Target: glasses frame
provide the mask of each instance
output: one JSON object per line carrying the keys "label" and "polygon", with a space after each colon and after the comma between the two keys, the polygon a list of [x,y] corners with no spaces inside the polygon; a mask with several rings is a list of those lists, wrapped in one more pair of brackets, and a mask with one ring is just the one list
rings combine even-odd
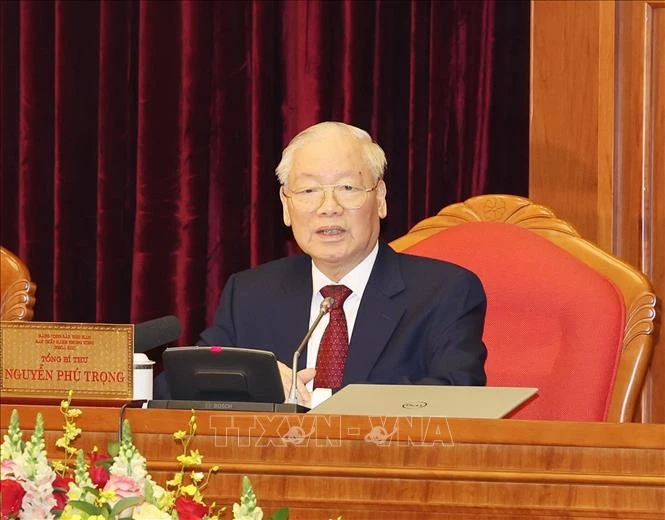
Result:
{"label": "glasses frame", "polygon": [[[317,210],[325,203],[326,197],[326,192],[329,188],[333,198],[338,205],[347,210],[353,210],[361,208],[367,201],[367,194],[376,190],[382,178],[379,178],[374,186],[360,190],[364,193],[365,198],[360,205],[352,207],[347,207],[339,201],[336,195],[335,188],[339,186],[343,186],[347,183],[332,184],[328,185],[320,185],[316,188],[322,188],[323,197],[321,201],[318,205],[313,206],[310,210]],[[298,193],[291,190],[284,185],[281,185],[282,192],[287,199],[292,200],[292,204],[299,205],[294,196]],[[286,192],[290,192],[290,194]]]}

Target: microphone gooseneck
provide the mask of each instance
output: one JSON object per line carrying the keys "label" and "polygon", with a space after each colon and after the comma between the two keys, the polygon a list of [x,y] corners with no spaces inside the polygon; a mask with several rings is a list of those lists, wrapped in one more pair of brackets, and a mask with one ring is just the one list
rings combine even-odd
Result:
{"label": "microphone gooseneck", "polygon": [[294,353],[292,363],[292,383],[288,398],[286,403],[293,404],[297,404],[297,364],[302,351],[324,315],[330,312],[331,309],[334,304],[334,299],[331,297],[327,297],[321,302],[319,313]]}

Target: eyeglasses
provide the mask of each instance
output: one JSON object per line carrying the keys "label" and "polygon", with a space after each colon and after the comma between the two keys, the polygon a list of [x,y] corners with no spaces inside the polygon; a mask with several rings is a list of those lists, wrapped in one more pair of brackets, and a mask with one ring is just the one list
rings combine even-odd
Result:
{"label": "eyeglasses", "polygon": [[345,209],[351,210],[360,208],[366,202],[368,194],[376,190],[380,178],[373,187],[368,188],[355,186],[348,184],[326,185],[313,186],[295,190],[291,190],[282,185],[282,191],[284,196],[291,200],[293,205],[298,209],[305,211],[309,211],[317,209],[324,203],[326,191],[330,190],[338,204]]}

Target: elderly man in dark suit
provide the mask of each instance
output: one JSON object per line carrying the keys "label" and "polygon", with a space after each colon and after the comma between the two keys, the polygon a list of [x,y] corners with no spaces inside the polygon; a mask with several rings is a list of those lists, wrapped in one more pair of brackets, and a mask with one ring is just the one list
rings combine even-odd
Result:
{"label": "elderly man in dark suit", "polygon": [[202,344],[249,346],[273,351],[278,359],[286,396],[291,388],[291,372],[288,367],[294,351],[315,318],[325,297],[331,297],[332,308],[310,339],[298,373],[298,399],[307,404],[313,388],[335,388],[358,382],[470,385],[484,385],[486,350],[481,338],[487,301],[481,283],[474,274],[454,264],[397,253],[379,240],[380,219],[387,215],[384,152],[365,131],[342,123],[323,122],[304,130],[289,143],[277,168],[284,221],[306,255],[283,258],[234,275],[227,282],[212,326],[201,333]]}

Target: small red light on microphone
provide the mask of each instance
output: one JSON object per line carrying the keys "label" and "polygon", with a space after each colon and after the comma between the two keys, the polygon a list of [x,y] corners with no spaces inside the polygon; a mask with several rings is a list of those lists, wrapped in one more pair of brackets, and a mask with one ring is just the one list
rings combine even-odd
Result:
{"label": "small red light on microphone", "polygon": [[209,352],[217,353],[222,352],[223,347],[221,346],[211,346],[209,350],[211,351]]}

